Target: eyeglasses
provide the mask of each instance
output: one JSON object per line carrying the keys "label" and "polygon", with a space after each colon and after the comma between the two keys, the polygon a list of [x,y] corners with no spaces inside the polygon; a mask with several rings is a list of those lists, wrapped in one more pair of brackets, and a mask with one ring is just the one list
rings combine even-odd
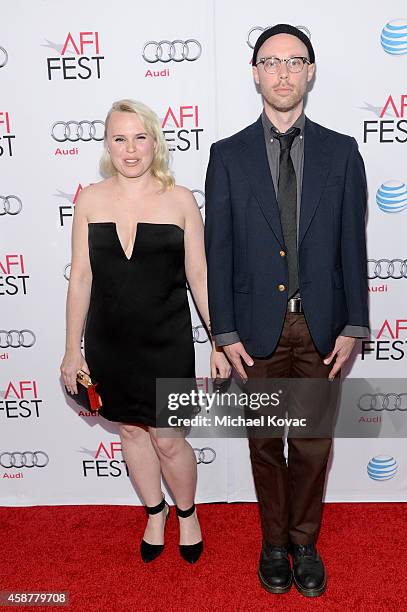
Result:
{"label": "eyeglasses", "polygon": [[294,57],[285,59],[281,59],[277,57],[271,57],[261,58],[255,65],[263,64],[264,69],[267,73],[271,74],[275,74],[279,69],[282,63],[282,62],[286,62],[287,70],[292,73],[298,73],[302,71],[305,64],[312,64],[307,58],[303,57]]}

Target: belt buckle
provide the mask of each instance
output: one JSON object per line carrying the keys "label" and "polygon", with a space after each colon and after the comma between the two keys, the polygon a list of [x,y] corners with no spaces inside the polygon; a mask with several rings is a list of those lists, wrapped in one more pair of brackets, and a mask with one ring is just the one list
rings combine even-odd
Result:
{"label": "belt buckle", "polygon": [[288,302],[288,309],[287,307],[288,312],[293,313],[301,313],[303,312],[302,308],[302,304],[301,297],[296,297],[298,298],[291,298]]}

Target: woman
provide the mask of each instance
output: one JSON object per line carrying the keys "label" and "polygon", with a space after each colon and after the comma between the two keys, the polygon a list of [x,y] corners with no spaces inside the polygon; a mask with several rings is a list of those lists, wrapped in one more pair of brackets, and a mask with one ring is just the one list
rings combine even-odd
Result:
{"label": "woman", "polygon": [[[123,454],[136,487],[146,506],[148,521],[141,544],[141,556],[146,563],[155,559],[164,549],[164,526],[170,510],[161,490],[161,474],[165,479],[175,499],[180,529],[180,553],[190,564],[198,560],[203,548],[200,528],[194,505],[197,471],[194,452],[183,436],[164,437],[157,434],[155,419],[155,378],[195,378],[195,369],[191,322],[186,290],[187,280],[204,323],[209,328],[209,321],[202,219],[194,198],[188,189],[176,185],[168,166],[168,151],[158,118],[147,106],[131,100],[123,100],[113,104],[105,123],[105,151],[101,161],[101,171],[108,178],[83,190],[77,199],[72,232],[72,261],[67,301],[67,330],[66,351],[61,367],[64,384],[70,393],[77,393],[76,375],[79,368],[89,372],[98,382],[103,405],[100,413],[107,419],[118,422]],[[212,345],[211,375],[226,378],[230,373],[230,366],[223,353]],[[85,345],[87,364],[79,348],[86,318]]]}

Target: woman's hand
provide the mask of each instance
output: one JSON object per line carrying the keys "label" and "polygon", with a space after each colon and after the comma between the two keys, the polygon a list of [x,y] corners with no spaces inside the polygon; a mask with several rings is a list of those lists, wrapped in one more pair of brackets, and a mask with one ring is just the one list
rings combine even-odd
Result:
{"label": "woman's hand", "polygon": [[63,381],[66,388],[69,393],[74,394],[78,393],[76,378],[78,370],[82,370],[89,374],[90,372],[82,352],[80,351],[66,351],[60,369]]}
{"label": "woman's hand", "polygon": [[231,372],[231,366],[223,351],[221,347],[216,347],[214,343],[212,343],[212,349],[210,359],[211,376],[213,380],[218,378],[229,379]]}

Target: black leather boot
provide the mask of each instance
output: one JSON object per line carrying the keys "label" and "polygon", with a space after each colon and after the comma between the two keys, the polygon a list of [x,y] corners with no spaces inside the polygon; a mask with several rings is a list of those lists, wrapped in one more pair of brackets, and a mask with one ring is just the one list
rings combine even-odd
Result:
{"label": "black leather boot", "polygon": [[263,587],[268,591],[275,594],[281,594],[286,593],[290,590],[292,582],[292,574],[287,547],[283,546],[273,546],[263,541],[258,570],[259,579]]}
{"label": "black leather boot", "polygon": [[293,545],[293,568],[294,582],[297,589],[301,594],[307,597],[317,597],[323,594],[326,588],[326,576],[324,566],[322,560],[313,544],[305,545]]}

